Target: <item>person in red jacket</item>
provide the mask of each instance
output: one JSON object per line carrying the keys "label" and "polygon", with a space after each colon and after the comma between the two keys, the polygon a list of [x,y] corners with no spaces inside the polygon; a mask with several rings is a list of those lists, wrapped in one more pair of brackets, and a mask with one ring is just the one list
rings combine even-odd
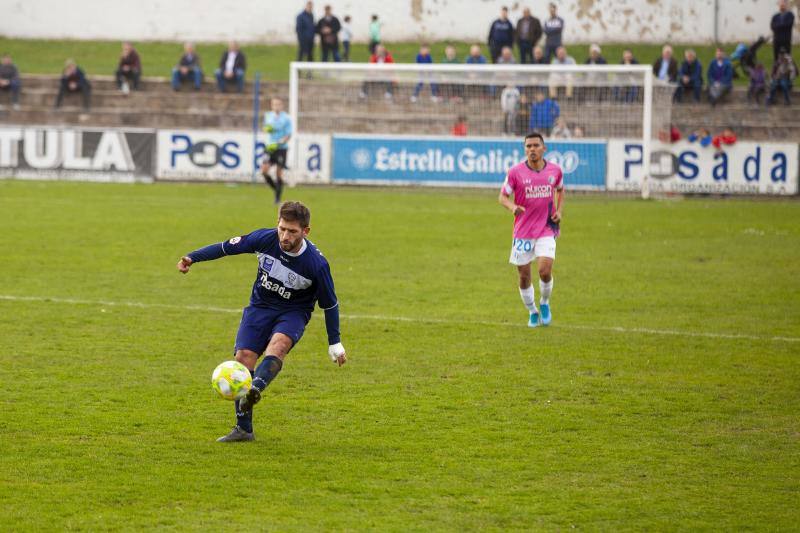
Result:
{"label": "person in red jacket", "polygon": [[468,129],[466,116],[461,115],[458,116],[456,121],[453,125],[451,129],[451,135],[456,136],[467,136]]}
{"label": "person in red jacket", "polygon": [[736,143],[737,137],[735,133],[729,128],[725,128],[722,133],[713,137],[712,141],[712,145],[719,150],[721,150],[723,144],[727,145],[731,145]]}
{"label": "person in red jacket", "polygon": [[[393,82],[390,80],[386,81],[387,73],[375,70],[377,72],[368,72],[366,77],[376,79],[381,79],[385,81],[366,81],[362,84],[362,88],[359,95],[362,99],[367,98],[370,88],[376,86],[385,88],[384,97],[388,100],[393,99]],[[375,48],[375,52],[370,56],[369,63],[374,64],[383,64],[394,63],[393,57],[383,45],[378,44]]]}

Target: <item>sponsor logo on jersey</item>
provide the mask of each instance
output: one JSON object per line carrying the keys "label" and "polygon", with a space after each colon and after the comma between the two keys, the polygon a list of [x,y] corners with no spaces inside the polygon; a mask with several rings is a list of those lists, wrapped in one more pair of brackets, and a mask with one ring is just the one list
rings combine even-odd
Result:
{"label": "sponsor logo on jersey", "polygon": [[547,198],[552,196],[552,185],[537,185],[535,186],[525,186],[525,199]]}

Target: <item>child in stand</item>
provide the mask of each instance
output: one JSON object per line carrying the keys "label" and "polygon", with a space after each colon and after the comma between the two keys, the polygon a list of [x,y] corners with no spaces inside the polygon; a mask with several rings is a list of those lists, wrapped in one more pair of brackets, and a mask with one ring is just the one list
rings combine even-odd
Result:
{"label": "child in stand", "polygon": [[351,24],[351,17],[348,15],[346,15],[340,31],[342,40],[343,50],[343,62],[349,62],[350,58],[350,48],[351,42],[353,35]]}
{"label": "child in stand", "polygon": [[753,68],[748,69],[749,73],[750,82],[747,95],[748,102],[754,101],[758,104],[760,104],[761,97],[766,93],[766,73],[763,64],[759,63]]}
{"label": "child in stand", "polygon": [[465,116],[461,115],[460,114],[451,129],[451,135],[456,136],[467,136],[467,120]]}
{"label": "child in stand", "polygon": [[374,54],[376,46],[381,43],[381,28],[382,24],[378,19],[378,15],[373,13],[369,27],[369,38],[370,36],[369,48],[370,54]]}

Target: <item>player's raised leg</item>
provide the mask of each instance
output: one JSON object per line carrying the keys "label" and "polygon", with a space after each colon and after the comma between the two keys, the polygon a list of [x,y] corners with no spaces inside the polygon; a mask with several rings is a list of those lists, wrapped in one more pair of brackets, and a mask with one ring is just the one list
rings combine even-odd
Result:
{"label": "player's raised leg", "polygon": [[529,313],[528,327],[537,327],[539,324],[539,314],[535,302],[535,295],[532,280],[531,268],[530,263],[517,266],[519,275],[519,291],[522,301]]}

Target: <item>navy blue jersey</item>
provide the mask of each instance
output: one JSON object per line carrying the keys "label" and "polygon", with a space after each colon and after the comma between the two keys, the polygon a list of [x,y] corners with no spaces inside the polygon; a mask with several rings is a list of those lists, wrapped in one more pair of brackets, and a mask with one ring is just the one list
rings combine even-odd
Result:
{"label": "navy blue jersey", "polygon": [[280,248],[277,229],[260,229],[196,251],[189,254],[193,262],[216,259],[225,255],[235,255],[247,253],[255,253],[258,261],[258,270],[249,302],[253,306],[284,310],[295,309],[311,313],[317,301],[322,309],[330,309],[337,306],[337,300],[328,262],[312,242],[305,239],[299,252],[291,255]]}

